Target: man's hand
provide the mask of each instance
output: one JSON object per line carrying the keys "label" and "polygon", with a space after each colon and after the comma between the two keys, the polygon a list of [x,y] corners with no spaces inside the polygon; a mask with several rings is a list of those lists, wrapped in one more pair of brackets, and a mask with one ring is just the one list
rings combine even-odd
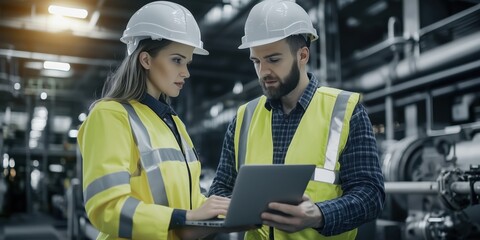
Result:
{"label": "man's hand", "polygon": [[285,216],[264,212],[261,216],[264,221],[263,224],[270,226],[289,233],[296,232],[302,230],[306,228],[319,228],[323,223],[323,217],[320,210],[308,197],[309,196],[303,195],[303,202],[298,205],[292,205],[273,202],[269,204],[269,208],[291,216]]}

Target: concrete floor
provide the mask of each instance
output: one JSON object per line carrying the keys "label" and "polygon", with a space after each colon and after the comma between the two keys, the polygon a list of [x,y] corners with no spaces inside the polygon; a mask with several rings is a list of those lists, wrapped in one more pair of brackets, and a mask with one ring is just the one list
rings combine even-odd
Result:
{"label": "concrete floor", "polygon": [[63,240],[67,239],[67,229],[66,220],[55,219],[47,215],[39,213],[33,214],[17,214],[13,215],[8,218],[0,218],[0,240],[49,240]]}
{"label": "concrete floor", "polygon": [[[57,219],[41,213],[29,214],[21,213],[23,214],[15,214],[8,218],[0,217],[0,240],[67,240],[67,220]],[[219,234],[214,237],[208,239],[215,240],[238,240],[243,239],[243,233],[232,233],[228,234]]]}

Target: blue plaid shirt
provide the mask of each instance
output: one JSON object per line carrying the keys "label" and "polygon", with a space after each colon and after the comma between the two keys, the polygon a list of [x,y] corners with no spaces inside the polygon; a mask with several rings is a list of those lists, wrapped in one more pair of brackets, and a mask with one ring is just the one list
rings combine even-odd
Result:
{"label": "blue plaid shirt", "polygon": [[[349,136],[344,150],[340,156],[339,162],[341,166],[340,171],[340,180],[343,193],[342,197],[322,202],[316,203],[323,215],[324,225],[318,230],[321,235],[328,236],[335,235],[358,227],[362,224],[374,219],[382,212],[385,198],[383,175],[381,171],[375,138],[373,134],[371,123],[363,105],[359,103],[355,108],[350,121],[350,129]],[[272,112],[273,160],[274,164],[283,164],[287,150],[301,119],[319,84],[315,76],[309,74],[310,81],[306,89],[300,98],[297,105],[288,115],[283,113],[280,101],[267,100],[265,107]],[[228,127],[224,140],[223,147],[216,175],[210,188],[209,195],[231,196],[235,180],[237,175],[234,148],[234,141],[236,118],[234,118]]]}

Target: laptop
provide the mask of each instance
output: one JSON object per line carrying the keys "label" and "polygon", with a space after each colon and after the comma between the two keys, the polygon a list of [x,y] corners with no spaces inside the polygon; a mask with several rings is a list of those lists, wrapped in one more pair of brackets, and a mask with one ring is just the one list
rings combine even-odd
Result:
{"label": "laptop", "polygon": [[292,204],[298,204],[302,201],[302,197],[307,185],[313,174],[316,166],[314,165],[242,165],[239,171],[234,187],[226,217],[222,219],[218,218],[206,220],[186,221],[186,225],[193,226],[218,227],[236,227],[262,224],[261,213],[268,210],[268,203],[273,202],[278,202]]}

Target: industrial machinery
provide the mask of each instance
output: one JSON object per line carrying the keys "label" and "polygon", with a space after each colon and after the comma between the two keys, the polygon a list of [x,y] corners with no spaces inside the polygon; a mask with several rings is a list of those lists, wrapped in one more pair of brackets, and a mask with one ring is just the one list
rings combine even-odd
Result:
{"label": "industrial machinery", "polygon": [[[384,152],[382,167],[385,177],[385,187],[387,195],[386,206],[382,218],[390,224],[385,224],[383,232],[398,233],[395,237],[401,239],[480,239],[480,172],[480,124],[476,123],[468,125],[451,127],[432,135],[423,137],[410,137],[393,144]],[[393,235],[384,238],[392,239]]]}

